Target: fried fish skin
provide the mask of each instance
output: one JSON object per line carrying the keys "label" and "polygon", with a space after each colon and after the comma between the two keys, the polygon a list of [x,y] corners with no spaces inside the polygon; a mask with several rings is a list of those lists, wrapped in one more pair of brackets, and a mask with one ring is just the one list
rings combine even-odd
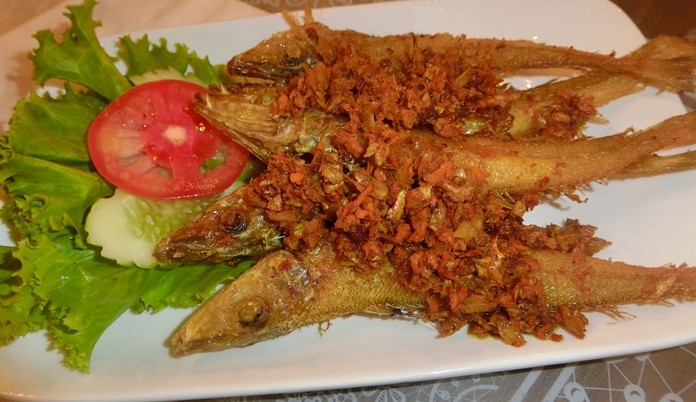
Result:
{"label": "fried fish skin", "polygon": [[[228,71],[233,75],[238,75],[279,80],[298,74],[306,66],[312,66],[319,62],[329,64],[338,57],[339,49],[349,43],[353,51],[359,51],[362,56],[404,64],[419,56],[423,49],[432,54],[453,54],[460,58],[460,65],[476,67],[484,63],[505,75],[527,69],[568,68],[586,71],[601,71],[631,75],[643,82],[670,90],[693,90],[694,64],[696,60],[696,44],[680,38],[665,36],[655,38],[629,55],[619,58],[613,56],[579,50],[569,47],[553,46],[525,40],[482,39],[446,34],[422,35],[414,34],[392,35],[378,37],[350,30],[333,30],[318,22],[310,21],[273,35],[253,48],[234,57],[227,63]],[[676,64],[665,62],[664,57],[680,62]]]}
{"label": "fried fish skin", "polygon": [[[360,273],[336,263],[329,245],[298,257],[284,250],[270,253],[208,301],[179,328],[170,340],[175,354],[179,356],[195,353],[245,346],[282,336],[302,327],[360,313],[383,315],[396,315],[423,319],[426,300],[423,294],[408,290],[399,283],[393,269],[387,265],[377,271]],[[620,305],[632,304],[661,303],[672,299],[682,301],[696,300],[696,268],[676,267],[648,268],[581,255],[556,251],[536,250],[521,256],[510,263],[527,264],[531,267],[532,277],[542,286],[543,306],[553,311],[564,307],[578,311],[613,310]],[[465,299],[461,303],[467,305],[467,313],[483,313],[496,307]],[[575,324],[569,330],[574,336],[583,337],[585,329]],[[563,326],[568,323],[561,320],[557,324]],[[482,311],[471,311],[475,305]]]}

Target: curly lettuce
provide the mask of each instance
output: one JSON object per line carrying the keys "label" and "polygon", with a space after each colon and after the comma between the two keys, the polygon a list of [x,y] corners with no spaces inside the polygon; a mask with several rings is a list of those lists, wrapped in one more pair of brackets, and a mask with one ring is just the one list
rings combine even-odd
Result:
{"label": "curly lettuce", "polygon": [[[171,50],[164,39],[152,44],[146,36],[135,40],[126,35],[117,41],[117,55],[108,55],[95,33],[101,23],[92,19],[96,0],[86,0],[82,5],[69,6],[66,15],[72,23],[59,40],[48,30],[38,32],[35,36],[40,45],[29,57],[34,64],[36,83],[40,86],[58,80],[64,84],[60,91],[42,90],[31,94],[17,103],[8,131],[0,138],[0,182],[6,196],[0,215],[13,234],[15,245],[0,246],[0,345],[5,345],[29,333],[45,330],[50,340],[64,355],[64,364],[71,369],[88,372],[93,348],[106,329],[125,312],[157,311],[169,307],[189,307],[200,303],[211,295],[219,285],[238,276],[245,267],[232,268],[224,264],[173,266],[150,270],[120,266],[99,256],[98,250],[87,244],[84,223],[86,214],[97,199],[111,195],[114,189],[95,172],[90,162],[85,139],[90,122],[106,105],[133,85],[132,77],[158,70],[174,70],[184,76],[194,77],[206,85],[226,80],[224,70],[179,44]],[[119,62],[126,66],[124,74],[119,68]]]}

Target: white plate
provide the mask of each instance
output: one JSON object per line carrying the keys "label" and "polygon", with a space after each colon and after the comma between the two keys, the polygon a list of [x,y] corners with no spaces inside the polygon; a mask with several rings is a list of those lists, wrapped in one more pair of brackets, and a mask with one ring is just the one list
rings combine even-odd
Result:
{"label": "white plate", "polygon": [[[526,347],[514,348],[497,341],[474,339],[463,332],[440,340],[433,329],[414,322],[357,317],[335,320],[329,331],[319,337],[316,327],[306,328],[283,338],[240,349],[174,359],[169,356],[164,341],[186,315],[187,311],[168,311],[152,316],[123,316],[106,333],[95,348],[89,376],[68,371],[60,363],[60,354],[48,350],[44,334],[34,334],[0,349],[0,394],[15,399],[65,401],[110,401],[183,399],[318,390],[432,379],[595,359],[669,347],[696,341],[696,303],[673,306],[650,306],[625,308],[631,315],[621,322],[602,314],[591,314],[586,340],[569,337],[559,343],[530,340]],[[573,45],[582,49],[623,54],[639,46],[644,41],[638,30],[618,8],[607,1],[537,0],[457,0],[395,3],[328,9],[314,13],[318,19],[335,28],[352,28],[375,34],[446,31],[471,35],[530,39],[560,45]],[[635,263],[658,265],[669,262],[696,264],[696,215],[691,208],[696,202],[696,173],[684,173],[654,178],[611,183],[587,193],[590,201],[583,205],[567,204],[567,209],[540,208],[529,218],[538,223],[559,222],[566,216],[600,227],[599,234],[615,243],[603,256]],[[220,63],[285,26],[279,15],[153,32],[149,35],[181,42]],[[684,111],[676,96],[649,91],[618,101],[602,110],[611,123],[590,129],[595,134],[615,132],[631,126],[642,128]]]}

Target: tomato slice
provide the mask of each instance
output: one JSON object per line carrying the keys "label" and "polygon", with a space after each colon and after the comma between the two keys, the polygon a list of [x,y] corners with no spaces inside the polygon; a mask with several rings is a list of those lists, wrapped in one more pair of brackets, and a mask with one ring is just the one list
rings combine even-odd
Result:
{"label": "tomato slice", "polygon": [[105,107],[91,124],[88,133],[88,149],[95,168],[110,183],[134,195],[155,199],[200,198],[215,195],[231,185],[237,178],[249,159],[249,152],[207,122],[193,110],[194,94],[206,91],[204,87],[190,82],[178,80],[162,80],[145,83],[134,87]]}

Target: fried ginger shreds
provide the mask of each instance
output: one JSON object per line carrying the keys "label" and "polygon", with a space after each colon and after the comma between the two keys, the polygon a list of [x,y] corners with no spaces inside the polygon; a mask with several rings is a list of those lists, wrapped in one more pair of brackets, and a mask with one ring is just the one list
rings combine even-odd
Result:
{"label": "fried ginger shreds", "polygon": [[279,113],[292,113],[308,108],[317,108],[330,112],[348,115],[356,127],[368,127],[376,123],[387,123],[391,126],[409,128],[428,125],[441,135],[454,136],[464,133],[482,132],[489,135],[505,131],[511,125],[511,118],[508,112],[511,102],[519,97],[516,93],[508,91],[502,80],[492,72],[479,67],[459,68],[461,55],[456,53],[446,54],[435,53],[428,49],[415,48],[408,56],[410,62],[405,64],[398,63],[391,59],[378,59],[349,41],[340,41],[336,47],[322,52],[322,60],[311,67],[305,66],[303,74],[291,77],[286,91],[281,97],[277,105]]}
{"label": "fried ginger shreds", "polygon": [[[291,158],[279,153],[269,160],[269,169],[250,184],[254,191],[249,203],[266,209],[267,216],[278,224],[286,235],[284,245],[288,250],[310,249],[328,241],[333,244],[344,266],[367,273],[387,263],[396,267],[401,284],[410,289],[427,295],[426,319],[436,324],[442,334],[448,335],[468,325],[470,332],[478,335],[493,334],[513,345],[524,344],[523,333],[546,339],[561,339],[554,329],[560,326],[581,337],[586,321],[580,311],[571,306],[556,309],[545,304],[541,285],[529,275],[535,264],[523,255],[526,249],[550,249],[591,255],[606,244],[594,237],[594,228],[570,221],[564,226],[535,227],[522,224],[522,214],[540,201],[534,194],[514,197],[501,195],[473,185],[466,191],[452,192],[450,188],[456,181],[438,159],[438,153],[426,153],[417,161],[378,165],[373,158],[368,158],[366,165],[345,173],[338,153],[327,153],[318,146],[310,159]],[[445,175],[439,180],[433,179],[432,175]]]}
{"label": "fried ginger shreds", "polygon": [[[535,263],[522,254],[527,249],[552,249],[591,255],[606,244],[594,236],[594,228],[571,221],[563,227],[536,228],[523,225],[521,216],[540,202],[539,194],[502,194],[486,189],[476,171],[470,171],[463,177],[434,151],[425,149],[417,159],[391,154],[388,144],[408,134],[401,129],[426,126],[441,136],[475,135],[496,136],[511,127],[510,105],[520,94],[510,90],[495,73],[480,67],[459,70],[458,55],[431,54],[427,49],[415,49],[407,65],[376,59],[348,42],[343,42],[321,61],[291,79],[274,106],[278,114],[296,114],[309,107],[349,116],[349,122],[330,139],[337,153],[329,153],[317,146],[308,161],[278,154],[271,158],[267,171],[250,184],[254,189],[253,205],[266,209],[269,219],[276,222],[285,233],[284,246],[290,250],[319,246],[324,241],[332,242],[345,266],[366,272],[385,263],[396,267],[402,285],[426,295],[427,309],[424,316],[446,336],[466,326],[475,335],[492,334],[515,346],[524,344],[523,333],[546,339],[562,339],[554,330],[559,326],[582,338],[587,320],[579,309],[572,306],[550,307],[545,304],[541,285],[530,275]],[[570,140],[576,136],[579,123],[595,112],[590,99],[559,93],[554,104],[545,109],[534,137]]]}
{"label": "fried ginger shreds", "polygon": [[[579,313],[570,306],[561,311],[547,306],[543,297],[543,289],[530,273],[534,266],[522,256],[527,248],[536,248],[585,251],[595,249],[585,245],[596,242],[593,228],[571,223],[564,228],[549,228],[541,233],[522,224],[521,214],[537,202],[534,197],[521,197],[514,202],[490,191],[472,192],[467,200],[453,199],[446,187],[454,181],[450,177],[439,184],[414,186],[419,180],[396,185],[394,179],[387,179],[392,194],[383,199],[370,193],[353,199],[360,204],[350,206],[350,214],[339,214],[334,230],[347,252],[343,255],[355,264],[378,265],[386,260],[397,268],[402,284],[410,289],[427,295],[427,320],[436,324],[442,334],[451,334],[467,325],[472,333],[497,335],[506,342],[518,346],[524,343],[523,334],[527,333],[544,338],[559,339],[553,328],[560,326],[573,328],[573,333],[579,336],[584,332],[583,318],[576,319]],[[399,194],[404,194],[404,206],[397,220],[389,212],[400,205]],[[399,173],[376,170],[370,175],[376,182],[378,177]],[[424,170],[420,174],[427,177],[432,171]],[[377,185],[365,186],[373,190]],[[376,215],[370,211],[383,211]]]}

